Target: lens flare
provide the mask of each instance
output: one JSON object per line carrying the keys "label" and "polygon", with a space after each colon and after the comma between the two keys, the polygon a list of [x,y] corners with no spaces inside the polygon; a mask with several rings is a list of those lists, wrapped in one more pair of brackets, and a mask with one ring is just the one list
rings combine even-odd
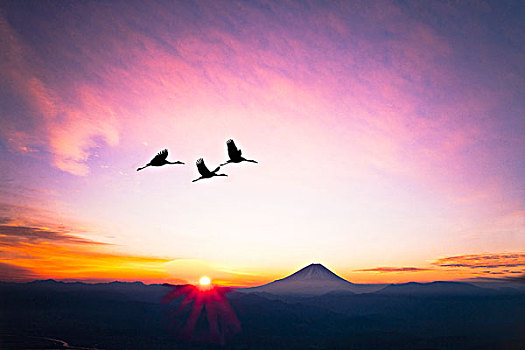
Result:
{"label": "lens flare", "polygon": [[[230,304],[226,295],[232,290],[230,288],[214,286],[210,284],[197,286],[191,285],[173,286],[172,290],[162,298],[162,303],[173,303],[170,309],[171,317],[171,324],[170,328],[178,333],[183,339],[217,343],[224,345],[225,341],[241,331],[241,326],[235,311]],[[204,318],[207,322],[198,322]]]}

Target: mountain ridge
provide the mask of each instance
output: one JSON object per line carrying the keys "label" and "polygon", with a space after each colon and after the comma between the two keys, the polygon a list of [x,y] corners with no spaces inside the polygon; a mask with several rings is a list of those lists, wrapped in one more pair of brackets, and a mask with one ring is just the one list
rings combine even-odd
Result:
{"label": "mountain ridge", "polygon": [[412,282],[396,284],[391,284],[376,292],[377,294],[388,295],[475,295],[491,293],[495,293],[495,291],[490,289],[479,287],[466,282],[450,281],[435,281],[426,283]]}

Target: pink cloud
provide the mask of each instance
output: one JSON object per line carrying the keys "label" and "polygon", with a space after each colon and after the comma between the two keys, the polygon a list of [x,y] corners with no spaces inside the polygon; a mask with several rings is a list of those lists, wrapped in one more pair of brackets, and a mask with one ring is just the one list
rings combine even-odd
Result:
{"label": "pink cloud", "polygon": [[90,87],[77,88],[76,94],[80,100],[80,104],[75,106],[68,104],[59,97],[57,92],[50,88],[38,77],[39,69],[31,64],[26,57],[33,56],[31,50],[25,45],[11,28],[5,19],[0,17],[0,26],[6,39],[7,53],[5,59],[7,63],[2,70],[2,74],[9,77],[16,92],[22,95],[35,114],[34,130],[19,130],[15,121],[5,120],[2,124],[6,127],[4,136],[14,148],[25,152],[46,142],[54,158],[53,164],[60,169],[76,175],[88,175],[89,169],[86,163],[93,147],[97,146],[95,139],[99,138],[110,145],[116,145],[119,139],[116,115],[97,89]]}
{"label": "pink cloud", "polygon": [[90,155],[93,148],[98,146],[96,138],[98,138],[111,146],[117,145],[119,141],[118,121],[114,111],[107,103],[105,99],[101,96],[93,88],[82,88],[77,92],[81,101],[80,108],[75,107],[62,109],[63,119],[60,123],[51,123],[48,128],[50,148],[55,155],[54,165],[61,169],[76,175],[88,175],[89,169],[86,163]]}
{"label": "pink cloud", "polygon": [[[52,85],[36,78],[38,70],[17,57],[22,72],[36,72],[18,79],[30,87],[28,97],[46,121],[43,127],[54,165],[73,174],[86,175],[89,171],[89,161],[96,148],[105,145],[116,146],[126,138],[133,139],[161,132],[154,124],[175,126],[180,129],[220,124],[228,127],[253,117],[234,116],[218,121],[205,113],[234,107],[261,115],[274,114],[272,128],[279,128],[289,122],[302,127],[303,134],[294,136],[299,140],[315,134],[329,135],[333,149],[349,146],[359,150],[350,156],[364,167],[390,173],[406,181],[412,181],[459,202],[487,197],[502,190],[504,180],[496,176],[485,176],[496,159],[482,142],[492,131],[495,122],[484,117],[500,102],[501,96],[495,95],[489,87],[464,84],[465,74],[451,64],[457,49],[453,42],[431,26],[411,16],[395,4],[362,6],[336,3],[311,11],[299,4],[291,5],[301,16],[292,16],[284,27],[281,16],[286,16],[279,4],[268,4],[269,12],[244,4],[232,9],[212,5],[201,8],[197,23],[187,23],[180,17],[173,18],[162,6],[153,5],[146,10],[157,15],[161,24],[170,23],[171,30],[139,30],[125,21],[114,21],[114,27],[107,24],[108,13],[95,6],[88,6],[94,16],[96,45],[87,36],[80,36],[73,41],[82,56],[86,74],[100,78],[98,84],[86,79]],[[358,27],[341,14],[356,15],[377,25]],[[232,10],[244,15],[248,24],[230,29],[228,23],[237,24]],[[192,108],[201,108],[199,122],[189,120]],[[128,8],[122,15],[141,19],[136,10]],[[13,51],[29,51],[18,41],[13,44]],[[189,9],[173,4],[182,15]],[[30,143],[20,140],[19,147],[31,147]],[[110,7],[109,12],[119,9]]]}

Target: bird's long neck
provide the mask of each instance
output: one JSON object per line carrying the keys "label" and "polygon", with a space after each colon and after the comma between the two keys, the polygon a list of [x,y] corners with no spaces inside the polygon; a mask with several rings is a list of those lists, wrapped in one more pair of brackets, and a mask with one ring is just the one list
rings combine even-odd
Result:
{"label": "bird's long neck", "polygon": [[180,161],[172,162],[166,161],[167,164],[184,164],[184,163]]}

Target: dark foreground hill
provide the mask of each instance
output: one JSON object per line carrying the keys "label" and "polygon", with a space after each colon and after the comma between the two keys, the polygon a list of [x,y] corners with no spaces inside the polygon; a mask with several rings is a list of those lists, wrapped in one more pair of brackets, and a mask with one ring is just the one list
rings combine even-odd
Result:
{"label": "dark foreground hill", "polygon": [[[525,294],[496,292],[458,295],[442,295],[423,293],[416,296],[381,292],[361,294],[345,293],[329,293],[325,295],[272,300],[256,293],[229,292],[226,297],[241,325],[241,331],[223,339],[223,344],[207,342],[205,338],[183,339],[174,324],[184,324],[200,299],[196,299],[175,313],[182,298],[168,304],[159,301],[175,287],[156,285],[147,286],[141,283],[120,283],[89,285],[78,283],[74,284],[45,281],[25,284],[0,283],[0,349],[77,349],[81,347],[95,349],[335,349],[523,349],[525,344]],[[219,300],[207,298],[195,324],[195,334],[205,334],[213,320],[206,317],[206,312],[215,312],[219,328],[226,326]]]}

